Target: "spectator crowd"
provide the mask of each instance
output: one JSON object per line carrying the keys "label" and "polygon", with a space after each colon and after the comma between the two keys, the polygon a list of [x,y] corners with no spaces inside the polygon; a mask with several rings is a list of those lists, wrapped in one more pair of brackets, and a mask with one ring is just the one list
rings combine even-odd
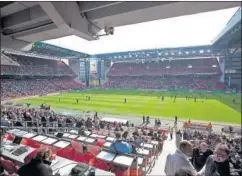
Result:
{"label": "spectator crowd", "polygon": [[208,74],[220,74],[221,72],[219,64],[216,58],[208,58],[204,59],[195,59],[175,60],[171,60],[147,62],[143,63],[141,62],[137,63],[125,62],[114,63],[111,67],[109,73],[108,71],[108,76],[136,76],[149,75],[153,76],[153,75],[157,76],[162,75],[175,75]]}
{"label": "spectator crowd", "polygon": [[218,77],[216,76],[193,76],[189,75],[191,76],[128,76],[110,77],[108,82],[104,83],[103,87],[106,88],[133,88],[138,89],[136,88],[143,89],[164,89],[162,90],[170,89],[183,90],[181,89],[206,90],[225,90],[225,86],[220,83],[218,83]]}
{"label": "spectator crowd", "polygon": [[165,173],[168,175],[172,175],[179,176],[183,175],[188,176],[233,176],[231,175],[241,176],[241,162],[242,157],[241,140],[241,136],[237,135],[228,135],[211,132],[200,131],[192,130],[185,130],[182,134],[179,130],[176,134],[176,138],[180,140],[180,136],[182,136],[183,140],[178,142],[177,149],[174,154],[168,154],[165,169]]}
{"label": "spectator crowd", "polygon": [[[176,135],[177,145],[177,149],[174,154],[168,154],[165,166],[165,172],[167,175],[184,176],[241,176],[241,160],[242,156],[241,141],[241,137],[236,134],[229,134],[207,131],[203,131],[188,129],[175,131],[170,130],[170,132]],[[135,148],[148,140],[153,140],[159,142],[159,154],[162,150],[162,142],[167,137],[156,128],[150,129],[143,128],[139,129],[134,127],[134,124],[114,122],[109,122],[100,120],[97,113],[94,114],[93,118],[89,117],[87,119],[64,115],[55,114],[52,110],[45,110],[37,108],[28,108],[8,106],[1,105],[1,119],[14,121],[14,126],[21,127],[27,126],[28,127],[49,127],[47,128],[42,128],[43,132],[53,134],[59,128],[62,130],[66,130],[63,127],[71,129],[78,129],[79,135],[85,136],[87,131],[96,133],[97,131],[104,130],[108,130],[111,137],[111,132],[117,140],[110,147],[111,152],[135,153]]]}
{"label": "spectator crowd", "polygon": [[6,55],[8,56],[14,61],[20,65],[18,66],[13,66],[5,65],[1,65],[1,73],[4,74],[9,74],[28,75],[45,75],[43,76],[52,75],[75,75],[74,73],[63,61],[51,60],[39,58],[34,58],[26,56],[14,55]]}
{"label": "spectator crowd", "polygon": [[82,84],[78,83],[71,79],[51,78],[53,79],[19,79],[21,80],[13,79],[2,79],[1,82],[1,99],[4,100],[13,98],[17,98],[27,96],[42,95],[46,95],[46,94],[69,90],[74,89],[81,89],[85,87]]}

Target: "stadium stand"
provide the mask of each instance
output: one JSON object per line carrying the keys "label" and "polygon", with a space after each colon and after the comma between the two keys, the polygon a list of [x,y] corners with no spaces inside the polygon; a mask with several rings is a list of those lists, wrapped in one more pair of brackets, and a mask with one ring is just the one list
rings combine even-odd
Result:
{"label": "stadium stand", "polygon": [[184,89],[207,90],[226,90],[225,86],[219,82],[219,77],[221,73],[218,62],[216,58],[209,58],[205,59],[196,59],[177,60],[157,62],[145,63],[114,63],[110,69],[108,73],[109,79],[110,80],[103,85],[104,88],[112,87],[110,88],[130,88],[153,89]]}
{"label": "stadium stand", "polygon": [[217,82],[218,78],[217,76],[193,76],[188,76],[138,76],[140,77],[134,76],[126,76],[114,77],[110,77],[108,82],[107,82],[102,86],[105,88],[131,88],[150,89],[174,89],[179,90],[183,89],[204,90],[225,90],[225,86],[224,85]]}
{"label": "stadium stand", "polygon": [[[120,171],[122,176],[123,175],[128,172],[128,175],[136,175],[136,170],[139,175],[144,175],[149,171],[143,168],[147,168],[153,167],[156,163],[156,158],[158,157],[162,150],[163,143],[165,139],[161,133],[154,130],[142,129],[131,127],[127,124],[113,123],[101,121],[98,119],[87,118],[86,120],[64,115],[58,115],[49,110],[44,111],[37,108],[19,108],[7,106],[1,106],[1,118],[10,120],[14,124],[11,128],[20,128],[16,131],[7,131],[6,134],[1,133],[4,142],[11,142],[22,133],[22,137],[21,141],[22,147],[27,146],[35,151],[42,148],[48,148],[52,150],[53,156],[56,155],[57,160],[61,163],[66,160],[70,162],[78,162],[87,163],[92,166],[113,173],[118,176]],[[200,152],[200,144],[204,141],[207,145],[207,150],[214,152],[216,145],[223,143],[227,145],[229,150],[228,167],[230,175],[241,175],[241,144],[241,138],[235,135],[235,136],[213,132],[200,131],[198,130],[184,129],[181,134],[183,138],[190,142],[193,148],[193,152],[191,158],[191,163],[196,167],[194,160],[201,160],[201,154],[207,157],[213,153],[207,155]],[[116,133],[127,134],[129,135],[123,136],[123,140],[137,145],[142,143],[146,144],[141,149],[137,146],[137,153],[127,154],[110,154],[109,146],[112,144]],[[123,165],[119,163],[115,163],[115,159],[111,161],[103,160],[102,155],[108,156],[108,154],[114,157],[128,157],[132,158],[136,156],[139,158],[138,161],[145,160],[144,165],[140,162],[138,162],[138,169],[133,165],[128,168],[123,168]],[[46,139],[50,137],[56,141],[64,141],[70,145],[60,149],[55,149],[55,142],[52,144],[46,144],[42,141],[37,141],[33,138],[40,134]],[[54,136],[57,132],[64,133],[63,137]],[[150,151],[150,155],[141,154],[141,151]],[[2,153],[3,157],[8,154],[7,149]],[[30,153],[25,160],[27,163],[27,158],[34,156]],[[75,133],[70,131],[74,129],[80,129]],[[26,134],[34,134],[31,138]],[[91,144],[87,141],[94,141]],[[200,154],[195,153],[198,150]],[[179,140],[177,136],[175,140]],[[176,136],[180,134],[177,132]]]}
{"label": "stadium stand", "polygon": [[34,59],[30,57],[17,55],[8,55],[11,59],[20,64],[18,65],[20,66],[11,66],[3,65],[1,69],[1,73],[4,74],[12,74],[31,75],[70,75],[74,76],[74,74],[72,70],[62,61],[50,60],[38,58],[34,58]]}
{"label": "stadium stand", "polygon": [[74,89],[83,89],[84,87],[83,85],[73,80],[76,76],[74,72],[62,61],[44,59],[40,58],[32,58],[28,56],[9,54],[3,56],[5,56],[10,59],[11,59],[13,63],[17,63],[15,65],[11,64],[7,65],[1,65],[1,77],[2,75],[1,84],[1,90],[2,94],[1,96],[2,100],[13,98],[18,98],[24,96],[45,95],[49,93],[52,93]]}
{"label": "stadium stand", "polygon": [[30,79],[26,80],[10,79],[5,79],[1,80],[1,90],[2,94],[1,96],[2,100],[8,99],[11,98],[18,98],[26,96],[43,95],[50,94],[48,93],[53,93],[75,89],[82,89],[85,87],[84,86],[70,79],[67,79],[54,78],[50,79]]}
{"label": "stadium stand", "polygon": [[167,61],[169,60],[147,63],[114,63],[111,68],[108,74],[108,76],[122,76],[127,75],[131,76],[152,75],[152,76],[159,75],[176,75],[203,74],[219,74],[221,73],[218,62],[216,58],[209,58],[205,59],[195,59],[175,60]]}

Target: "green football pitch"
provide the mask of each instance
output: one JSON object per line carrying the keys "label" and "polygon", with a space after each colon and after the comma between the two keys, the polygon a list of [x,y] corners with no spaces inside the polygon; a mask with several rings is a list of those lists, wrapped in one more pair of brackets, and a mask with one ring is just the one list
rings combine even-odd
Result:
{"label": "green football pitch", "polygon": [[[76,93],[66,93],[50,96],[46,96],[16,101],[19,103],[30,103],[38,106],[43,103],[46,103],[50,105],[54,108],[73,110],[93,111],[102,112],[110,114],[129,115],[135,115],[142,116],[142,115],[159,118],[173,118],[177,116],[182,119],[191,119],[204,121],[219,122],[237,124],[241,124],[241,96],[233,94],[206,93],[174,92],[141,91],[133,90],[86,90]],[[185,96],[192,96],[198,98],[195,103],[193,98],[186,100]],[[160,96],[164,96],[165,100],[162,102]],[[236,103],[231,102],[234,97],[236,99]],[[86,96],[90,96],[90,100],[86,100]],[[127,99],[127,103],[123,103],[125,98]],[[174,101],[174,96],[177,96],[176,101]],[[78,104],[76,101],[78,99]]]}

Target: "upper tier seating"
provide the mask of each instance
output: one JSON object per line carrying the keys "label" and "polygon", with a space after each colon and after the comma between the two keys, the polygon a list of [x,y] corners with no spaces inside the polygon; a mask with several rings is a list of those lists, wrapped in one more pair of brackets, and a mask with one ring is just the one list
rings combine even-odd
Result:
{"label": "upper tier seating", "polygon": [[[173,75],[200,74],[219,74],[221,71],[219,65],[219,64],[216,58],[209,58],[207,59],[192,59],[180,60],[164,61],[145,63],[114,63],[108,73],[108,76],[122,76],[127,75],[131,76],[150,75]],[[214,68],[213,65],[217,65]]]}

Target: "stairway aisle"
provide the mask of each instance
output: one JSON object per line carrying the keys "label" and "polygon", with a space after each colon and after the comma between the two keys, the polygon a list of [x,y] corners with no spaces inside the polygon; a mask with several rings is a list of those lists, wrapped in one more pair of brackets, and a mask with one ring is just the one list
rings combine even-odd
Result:
{"label": "stairway aisle", "polygon": [[149,176],[153,176],[157,175],[161,176],[165,176],[164,170],[167,156],[169,154],[171,154],[175,153],[176,149],[175,138],[175,131],[173,135],[173,140],[169,139],[171,138],[169,136],[168,138],[164,143],[163,150],[161,154],[158,158],[153,169],[152,169],[151,173],[147,174]]}

